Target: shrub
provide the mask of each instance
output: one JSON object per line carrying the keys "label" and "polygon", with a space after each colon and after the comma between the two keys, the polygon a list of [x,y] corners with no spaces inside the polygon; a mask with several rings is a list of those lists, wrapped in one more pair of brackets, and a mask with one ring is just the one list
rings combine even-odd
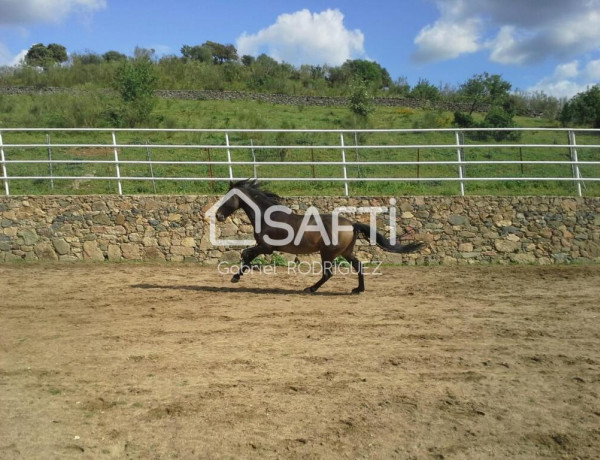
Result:
{"label": "shrub", "polygon": [[150,116],[155,104],[154,92],[157,80],[154,70],[154,66],[150,59],[146,57],[141,57],[134,60],[124,62],[117,70],[115,81],[115,88],[120,95],[123,105],[118,111],[121,113],[121,117],[113,117],[114,120],[120,119],[120,123],[124,123],[131,127],[149,120]]}
{"label": "shrub", "polygon": [[458,112],[454,112],[454,124],[459,127],[462,128],[471,128],[476,126],[475,122],[472,116],[472,115],[460,112],[456,111]]}
{"label": "shrub", "polygon": [[[513,117],[511,113],[499,107],[493,107],[486,115],[483,121],[479,125],[479,127],[486,128],[509,128],[518,126],[513,122]],[[485,137],[493,137],[497,142],[505,139],[514,140],[518,139],[521,134],[517,131],[488,131],[481,134]]]}
{"label": "shrub", "polygon": [[560,115],[560,121],[565,125],[573,123],[586,126],[590,126],[594,128],[600,128],[600,85],[596,84],[584,92],[579,93],[564,105]]}
{"label": "shrub", "polygon": [[373,99],[369,94],[366,84],[361,80],[357,80],[350,86],[350,95],[348,101],[349,107],[352,113],[361,117],[368,118],[369,115],[374,112],[375,108],[373,103]]}

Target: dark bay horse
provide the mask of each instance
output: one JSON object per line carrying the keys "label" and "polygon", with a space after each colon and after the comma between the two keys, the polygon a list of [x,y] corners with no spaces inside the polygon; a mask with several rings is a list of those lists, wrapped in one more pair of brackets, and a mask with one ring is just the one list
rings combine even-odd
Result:
{"label": "dark bay horse", "polygon": [[[315,292],[333,275],[333,260],[340,255],[347,260],[358,274],[359,286],[351,291],[354,295],[364,291],[364,277],[362,264],[353,254],[354,246],[359,235],[369,238],[372,230],[369,225],[353,222],[340,216],[314,214],[309,216],[294,214],[291,209],[281,204],[281,198],[277,195],[260,188],[256,180],[245,180],[230,184],[229,198],[216,210],[216,218],[221,222],[238,209],[244,210],[252,224],[257,245],[246,249],[242,253],[241,269],[232,277],[231,282],[239,282],[242,275],[251,268],[251,261],[258,256],[264,254],[272,254],[274,250],[295,254],[308,254],[320,252],[322,264],[322,278],[313,285],[305,289],[305,292]],[[387,251],[397,253],[410,253],[420,249],[424,243],[415,242],[402,245],[393,245],[381,234],[374,232],[377,245]]]}

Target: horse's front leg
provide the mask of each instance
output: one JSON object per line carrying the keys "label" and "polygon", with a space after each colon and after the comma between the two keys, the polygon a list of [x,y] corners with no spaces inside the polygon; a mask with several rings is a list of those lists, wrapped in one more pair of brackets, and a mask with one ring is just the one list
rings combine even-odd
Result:
{"label": "horse's front leg", "polygon": [[246,249],[242,251],[242,259],[240,268],[238,272],[232,277],[231,282],[235,283],[239,282],[241,277],[245,272],[251,268],[251,263],[253,259],[262,254],[271,254],[273,251],[273,249],[263,246],[257,245],[257,246]]}
{"label": "horse's front leg", "polygon": [[322,256],[322,278],[313,285],[305,289],[304,288],[304,292],[311,293],[315,292],[328,280],[332,277],[333,273],[333,259]]}

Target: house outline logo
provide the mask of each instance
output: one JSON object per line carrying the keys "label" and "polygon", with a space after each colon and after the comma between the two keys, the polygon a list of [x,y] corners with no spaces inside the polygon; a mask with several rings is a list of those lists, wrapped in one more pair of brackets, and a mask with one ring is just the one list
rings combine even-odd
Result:
{"label": "house outline logo", "polygon": [[243,192],[239,189],[233,188],[225,195],[209,208],[205,215],[205,216],[209,218],[209,236],[211,244],[215,246],[251,246],[256,244],[255,239],[249,239],[245,240],[241,239],[220,239],[216,237],[216,213],[220,206],[232,197],[237,196],[252,208],[256,217],[255,222],[255,232],[261,232],[261,211],[258,205]]}
{"label": "house outline logo", "polygon": [[[216,237],[216,213],[222,204],[226,202],[233,196],[237,196],[251,207],[254,212],[255,218],[254,232],[260,233],[262,226],[262,212],[258,205],[247,195],[242,191],[236,188],[234,188],[216,202],[206,211],[205,216],[209,218],[209,239],[211,244],[215,246],[252,246],[256,244],[255,239],[220,239]],[[370,222],[371,232],[369,240],[371,245],[376,245],[375,233],[376,223],[376,214],[387,211],[388,207],[377,207],[369,206],[365,207],[343,206],[335,209],[332,215],[337,219],[340,212],[347,211],[370,214]],[[390,243],[395,245],[396,239],[396,225],[395,218],[396,214],[395,209],[396,200],[391,197],[389,210],[390,218]],[[311,212],[306,214],[304,219],[300,228],[301,234],[305,231],[306,217],[315,214]],[[326,233],[323,226],[323,222],[319,218],[317,230]],[[266,219],[270,217],[269,208],[265,215]],[[318,209],[311,207],[318,215]],[[276,205],[270,208],[278,208],[282,206]],[[334,244],[338,241],[334,239]]]}

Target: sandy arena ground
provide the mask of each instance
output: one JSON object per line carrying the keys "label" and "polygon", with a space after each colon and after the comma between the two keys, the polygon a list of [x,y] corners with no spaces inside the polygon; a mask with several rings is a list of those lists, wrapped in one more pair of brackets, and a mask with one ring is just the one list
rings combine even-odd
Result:
{"label": "sandy arena ground", "polygon": [[0,265],[0,458],[461,458],[597,458],[600,454],[600,266],[538,267],[381,268],[382,276],[368,276],[366,294],[349,296],[357,277],[335,276],[316,296],[297,292],[317,278],[285,273],[282,267],[276,275],[252,274],[235,286],[214,267],[179,264]]}

